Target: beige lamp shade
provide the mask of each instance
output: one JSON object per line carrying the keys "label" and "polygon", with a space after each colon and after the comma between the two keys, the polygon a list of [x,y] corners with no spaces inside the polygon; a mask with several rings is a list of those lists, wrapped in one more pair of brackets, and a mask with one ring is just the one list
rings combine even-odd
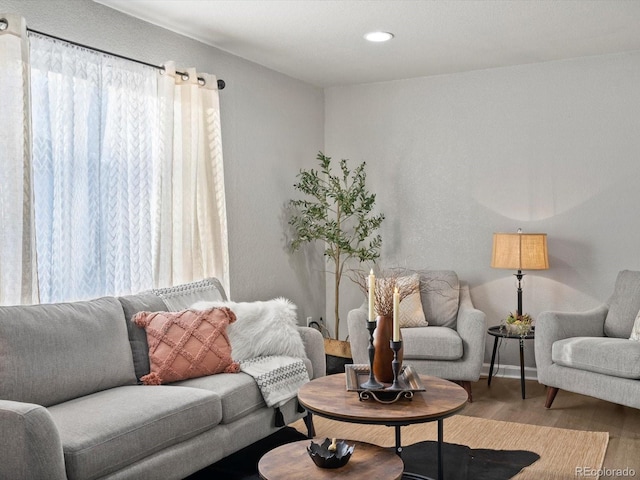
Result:
{"label": "beige lamp shade", "polygon": [[494,233],[493,238],[493,249],[491,267],[496,268],[519,270],[543,270],[549,268],[546,234],[540,233]]}

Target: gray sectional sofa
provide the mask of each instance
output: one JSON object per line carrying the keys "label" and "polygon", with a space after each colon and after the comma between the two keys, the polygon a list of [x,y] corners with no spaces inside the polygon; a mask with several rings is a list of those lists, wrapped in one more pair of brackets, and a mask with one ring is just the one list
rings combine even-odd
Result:
{"label": "gray sectional sofa", "polygon": [[[276,431],[274,408],[267,408],[253,378],[243,373],[213,375],[160,386],[141,386],[136,380],[149,371],[146,334],[128,320],[139,311],[178,311],[198,301],[227,299],[217,279],[208,279],[193,284],[118,298],[108,297],[66,304],[0,307],[0,478],[9,480],[144,479],[181,479]],[[325,375],[325,361],[322,336],[314,329],[299,327],[307,355],[305,362],[311,378]],[[280,408],[286,424],[301,417],[296,399],[292,399]]]}

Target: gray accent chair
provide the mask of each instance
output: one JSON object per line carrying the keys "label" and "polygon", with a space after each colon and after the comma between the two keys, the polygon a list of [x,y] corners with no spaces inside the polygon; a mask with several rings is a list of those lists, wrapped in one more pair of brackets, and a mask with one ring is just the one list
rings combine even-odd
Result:
{"label": "gray accent chair", "polygon": [[635,319],[640,309],[640,272],[625,270],[618,273],[613,293],[606,303],[592,310],[580,313],[542,312],[536,320],[535,353],[538,381],[548,387],[545,407],[550,408],[560,388],[561,389],[640,409],[640,342],[629,339]]}
{"label": "gray accent chair", "polygon": [[[486,333],[486,314],[474,308],[467,285],[460,284],[457,274],[452,271],[421,271],[421,300],[428,327],[402,328],[404,363],[412,365],[419,374],[430,375],[458,382],[464,387],[472,402],[471,382],[478,381],[483,363]],[[368,313],[366,301],[361,307],[350,311],[348,315],[349,338],[354,364],[368,364],[369,333],[366,327]]]}

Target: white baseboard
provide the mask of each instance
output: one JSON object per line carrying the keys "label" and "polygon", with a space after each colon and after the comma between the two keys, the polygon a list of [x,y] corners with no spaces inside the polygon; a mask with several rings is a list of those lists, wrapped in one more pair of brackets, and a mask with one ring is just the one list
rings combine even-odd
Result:
{"label": "white baseboard", "polygon": [[[494,365],[494,372],[492,376],[493,377],[511,378],[520,379],[520,365]],[[525,367],[524,370],[526,380],[537,380],[537,369],[534,367]],[[484,363],[481,372],[481,377],[487,378],[488,376],[490,364],[488,363]]]}

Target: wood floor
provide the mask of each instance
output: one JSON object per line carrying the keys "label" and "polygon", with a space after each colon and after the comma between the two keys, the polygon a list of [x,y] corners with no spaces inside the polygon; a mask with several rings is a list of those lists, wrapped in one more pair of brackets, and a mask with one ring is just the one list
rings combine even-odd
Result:
{"label": "wood floor", "polygon": [[[640,410],[631,408],[560,390],[551,408],[544,408],[546,394],[545,387],[534,381],[526,381],[526,400],[521,399],[520,379],[498,378],[493,377],[491,387],[487,387],[487,379],[483,378],[472,384],[473,400],[460,414],[505,421],[540,425],[577,430],[598,431],[605,431],[609,433],[609,441],[603,469],[620,469],[629,468],[635,470],[635,476],[630,478],[640,478]],[[604,475],[600,479],[625,478],[620,476]]]}

